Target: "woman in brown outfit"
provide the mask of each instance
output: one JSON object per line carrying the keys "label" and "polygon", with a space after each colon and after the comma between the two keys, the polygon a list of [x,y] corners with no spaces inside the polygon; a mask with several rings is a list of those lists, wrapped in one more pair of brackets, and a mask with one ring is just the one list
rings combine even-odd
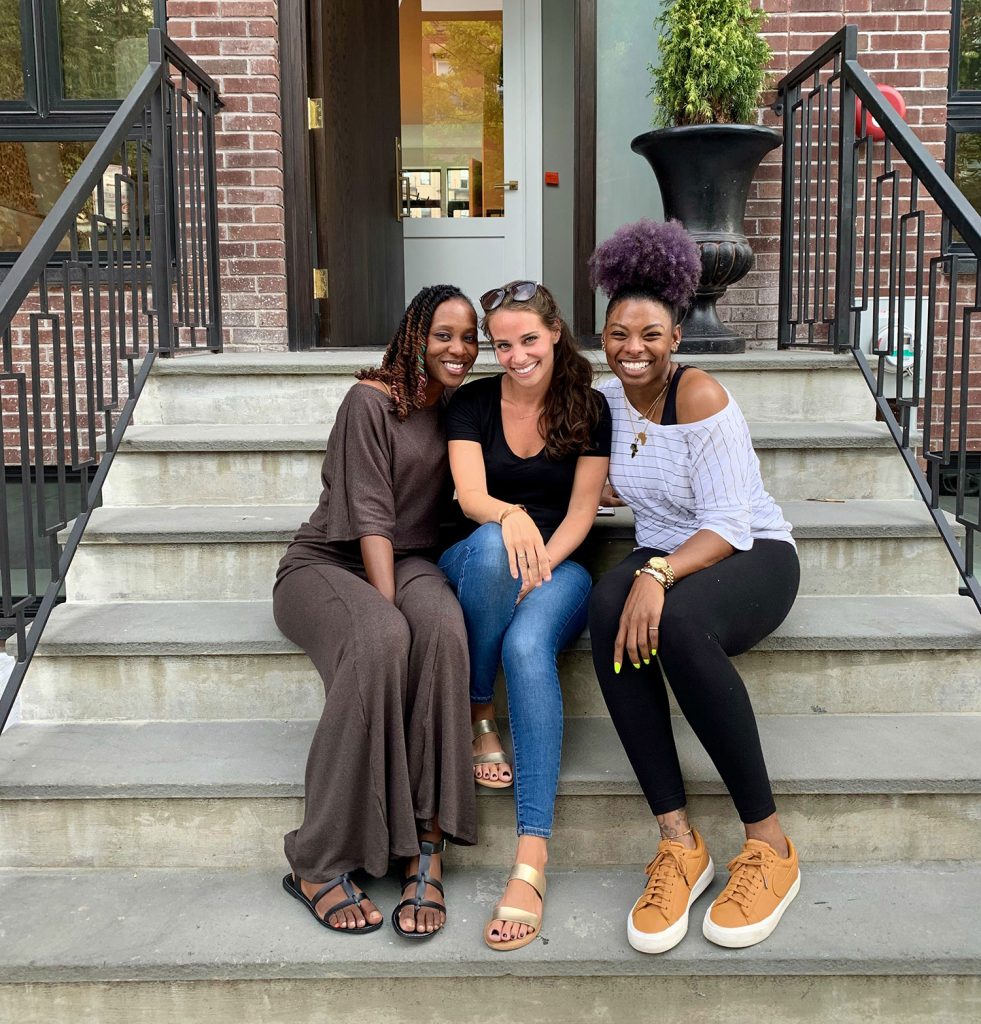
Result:
{"label": "woman in brown outfit", "polygon": [[446,839],[469,846],[476,842],[476,814],[470,751],[467,637],[462,613],[451,588],[430,557],[438,545],[441,514],[450,491],[443,413],[445,390],[461,384],[477,356],[476,316],[470,302],[452,285],[424,288],[411,302],[378,370],[363,370],[340,406],[327,446],[320,503],[287,550],[279,566],[273,597],[275,621],[283,633],[307,652],[324,681],[326,700],[306,764],[304,822],[285,837],[285,852],[292,869],[283,886],[331,930],[362,935],[381,927],[382,913],[350,880],[349,873],[362,868],[376,878],[386,873],[391,858],[406,858],[403,900],[392,915],[393,926],[406,937],[430,937],[445,923],[440,862]]}

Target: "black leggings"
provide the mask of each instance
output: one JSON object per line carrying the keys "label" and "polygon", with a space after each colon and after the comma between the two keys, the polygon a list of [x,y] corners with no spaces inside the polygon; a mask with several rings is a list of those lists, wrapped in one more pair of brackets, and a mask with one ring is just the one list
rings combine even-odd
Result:
{"label": "black leggings", "polygon": [[795,601],[799,582],[799,563],[793,546],[781,540],[756,540],[751,550],[732,554],[715,565],[682,578],[667,593],[659,628],[657,657],[636,671],[626,657],[619,676],[613,672],[613,649],[622,611],[636,571],[649,557],[665,553],[647,548],[637,549],[596,583],[590,600],[589,625],[595,671],[613,722],[653,813],[662,814],[685,806],[686,796],[671,725],[665,674],[680,708],[715,765],[744,824],[759,821],[776,812],[749,694],[728,657],[749,650],[783,621]]}

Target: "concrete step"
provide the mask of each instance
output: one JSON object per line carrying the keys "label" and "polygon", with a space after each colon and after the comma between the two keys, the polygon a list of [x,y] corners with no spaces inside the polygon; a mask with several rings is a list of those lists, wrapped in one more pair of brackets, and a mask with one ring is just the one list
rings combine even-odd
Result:
{"label": "concrete step", "polygon": [[[23,715],[28,720],[278,718],[319,717],[323,696],[322,684],[307,657],[279,633],[272,618],[271,602],[70,603],[54,609],[22,691]],[[759,713],[981,712],[981,688],[977,687],[981,619],[970,600],[960,597],[829,597],[800,597],[785,622],[757,648],[735,659]],[[568,717],[606,715],[594,676],[587,634],[560,657],[560,670]]]}
{"label": "concrete step", "polygon": [[[312,510],[306,505],[103,507],[94,511],[66,581],[69,601],[207,600],[215,596],[215,580],[223,580],[223,596],[231,601],[267,598],[277,565],[287,544]],[[782,508],[793,525],[802,566],[801,593],[955,594],[959,576],[924,504],[912,499],[890,501],[858,500],[836,503],[789,501]],[[598,516],[589,547],[588,566],[597,576],[624,558],[635,544],[630,511],[619,508],[615,517]]]}
{"label": "concrete step", "polygon": [[[141,397],[135,419],[139,424],[222,423],[266,422],[303,424],[330,423],[358,368],[380,364],[381,349],[294,353],[224,353],[219,356],[197,355],[157,361]],[[753,352],[735,356],[686,356],[684,362],[708,370],[732,392],[746,413],[760,420],[861,420],[874,418],[874,404],[851,355],[793,352]],[[477,361],[474,377],[498,372],[496,360],[485,350]],[[586,352],[601,380],[611,375],[602,352]]]}
{"label": "concrete step", "polygon": [[[247,721],[50,725],[22,724],[9,729],[0,748],[0,867],[270,867],[281,862],[281,837],[301,819],[303,769],[314,722]],[[833,861],[956,860],[974,857],[981,841],[981,716],[975,715],[760,716],[760,731],[783,824],[807,859]],[[567,719],[551,861],[560,867],[640,863],[649,855],[656,827],[609,719]],[[720,863],[739,849],[734,810],[712,765],[682,720],[674,724],[694,819],[710,836],[718,835]],[[514,823],[511,792],[479,791],[480,845],[454,854],[461,864],[505,865],[513,855]]]}
{"label": "concrete step", "polygon": [[[771,939],[736,953],[711,945],[701,936],[701,919],[726,876],[721,863],[714,886],[693,907],[689,934],[674,950],[657,957],[636,953],[626,942],[624,921],[645,880],[640,868],[550,872],[541,940],[506,956],[485,948],[480,933],[503,886],[502,872],[461,870],[452,849],[447,855],[447,921],[444,934],[421,944],[398,939],[387,921],[380,932],[354,939],[325,932],[280,887],[281,870],[183,871],[0,872],[0,930],[19,937],[0,951],[0,1016],[3,1020],[76,1024],[80,1021],[204,1022],[321,1023],[325,1018],[345,1024],[402,1024],[407,1018],[487,1024],[506,1019],[553,1024],[648,1020],[654,1000],[660,1013],[705,1024],[758,1024],[761,1004],[778,1019],[794,1024],[886,1022],[890,1024],[965,1024],[981,1014],[981,936],[974,909],[981,876],[978,864],[841,866],[804,862],[801,891]],[[364,883],[383,910],[390,911],[399,898],[393,878]]]}
{"label": "concrete step", "polygon": [[[320,469],[329,429],[325,424],[250,423],[243,425],[208,424],[132,426],[126,433],[107,479],[103,496],[105,505],[192,505],[315,504],[320,492]],[[767,489],[781,501],[800,499],[907,498],[913,495],[912,482],[884,424],[876,422],[806,421],[749,422]]]}

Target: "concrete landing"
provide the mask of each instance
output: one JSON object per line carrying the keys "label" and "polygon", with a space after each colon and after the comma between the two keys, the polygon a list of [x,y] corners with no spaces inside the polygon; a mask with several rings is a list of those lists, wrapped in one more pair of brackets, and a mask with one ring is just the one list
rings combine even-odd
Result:
{"label": "concrete landing", "polygon": [[[70,872],[54,871],[0,871],[0,934],[17,937],[0,945],[0,982],[209,981],[232,979],[462,977],[555,977],[853,975],[978,975],[981,971],[981,932],[976,923],[977,895],[981,890],[981,866],[903,866],[847,867],[804,864],[801,892],[770,940],[747,950],[723,950],[701,936],[701,919],[727,875],[722,864],[712,890],[694,906],[689,934],[676,949],[657,957],[636,953],[625,941],[625,916],[645,883],[641,869],[551,870],[542,937],[523,950],[504,955],[485,948],[480,933],[507,875],[503,871],[454,871],[451,848],[446,877],[449,917],[444,935],[417,945],[397,937],[387,921],[380,932],[360,937],[330,934],[281,889],[281,871],[235,872],[146,870]],[[398,898],[394,879],[363,882],[384,913],[390,913]]]}

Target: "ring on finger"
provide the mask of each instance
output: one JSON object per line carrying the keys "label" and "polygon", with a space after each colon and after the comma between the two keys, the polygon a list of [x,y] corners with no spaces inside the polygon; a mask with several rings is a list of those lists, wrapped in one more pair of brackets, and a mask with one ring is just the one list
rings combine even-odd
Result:
{"label": "ring on finger", "polygon": [[652,627],[648,627],[648,633],[657,632],[658,632],[658,627],[656,626],[650,626]]}

